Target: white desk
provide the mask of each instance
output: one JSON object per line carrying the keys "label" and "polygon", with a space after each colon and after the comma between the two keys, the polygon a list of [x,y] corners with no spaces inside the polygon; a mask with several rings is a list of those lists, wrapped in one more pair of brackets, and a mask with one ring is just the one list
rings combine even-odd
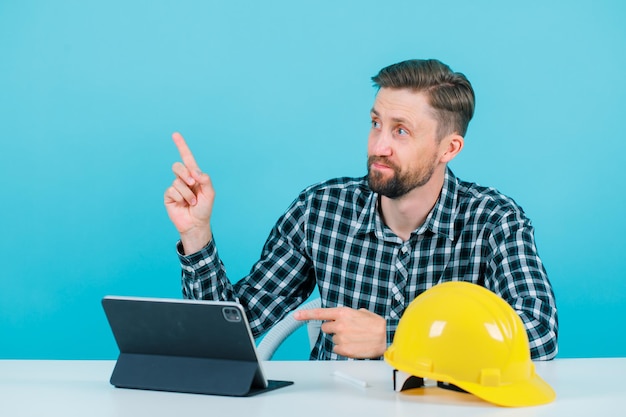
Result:
{"label": "white desk", "polygon": [[[0,417],[42,416],[147,416],[151,417],[166,416],[295,416],[299,417],[356,416],[487,416],[491,417],[542,416],[626,416],[626,358],[609,359],[565,359],[537,364],[537,372],[557,391],[557,399],[549,405],[521,408],[501,408],[482,401],[469,394],[458,393],[434,387],[418,390],[411,395],[392,392],[391,367],[382,361],[332,362],[265,362],[264,368],[269,379],[287,379],[295,381],[294,385],[248,398],[238,398],[120,389],[112,387],[108,381],[114,365],[114,361],[50,361],[0,360]],[[333,376],[335,369],[367,381],[369,387],[363,388]]]}

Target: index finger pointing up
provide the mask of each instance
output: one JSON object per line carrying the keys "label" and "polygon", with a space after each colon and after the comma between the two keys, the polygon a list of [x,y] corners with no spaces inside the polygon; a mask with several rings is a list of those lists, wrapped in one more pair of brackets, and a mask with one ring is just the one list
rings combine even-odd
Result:
{"label": "index finger pointing up", "polygon": [[177,132],[172,134],[172,138],[177,148],[182,159],[183,163],[189,170],[197,172],[201,171],[198,166],[192,153],[181,134]]}

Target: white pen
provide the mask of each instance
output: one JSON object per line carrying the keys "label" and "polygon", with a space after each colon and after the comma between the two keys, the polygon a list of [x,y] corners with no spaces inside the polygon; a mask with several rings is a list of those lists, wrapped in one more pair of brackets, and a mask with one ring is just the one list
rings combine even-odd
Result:
{"label": "white pen", "polygon": [[333,373],[334,376],[361,387],[365,388],[369,386],[367,382],[368,381],[362,380],[357,378],[340,371],[335,370]]}

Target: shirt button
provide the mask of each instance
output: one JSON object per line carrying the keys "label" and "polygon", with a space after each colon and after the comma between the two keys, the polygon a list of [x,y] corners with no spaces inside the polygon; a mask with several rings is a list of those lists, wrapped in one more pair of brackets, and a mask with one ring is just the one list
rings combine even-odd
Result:
{"label": "shirt button", "polygon": [[404,255],[405,254],[408,252],[408,248],[405,246],[404,245],[401,249],[401,251]]}

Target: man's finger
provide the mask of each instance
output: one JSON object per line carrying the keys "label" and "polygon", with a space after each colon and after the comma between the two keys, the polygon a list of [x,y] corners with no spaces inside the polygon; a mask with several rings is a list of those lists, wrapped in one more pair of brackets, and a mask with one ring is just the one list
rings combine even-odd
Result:
{"label": "man's finger", "polygon": [[317,308],[315,309],[311,309],[299,310],[294,313],[294,317],[295,319],[304,321],[309,320],[335,320],[339,317],[341,308]]}
{"label": "man's finger", "polygon": [[199,172],[201,171],[198,166],[192,153],[181,134],[177,132],[172,134],[172,138],[178,150],[184,164],[190,171]]}

